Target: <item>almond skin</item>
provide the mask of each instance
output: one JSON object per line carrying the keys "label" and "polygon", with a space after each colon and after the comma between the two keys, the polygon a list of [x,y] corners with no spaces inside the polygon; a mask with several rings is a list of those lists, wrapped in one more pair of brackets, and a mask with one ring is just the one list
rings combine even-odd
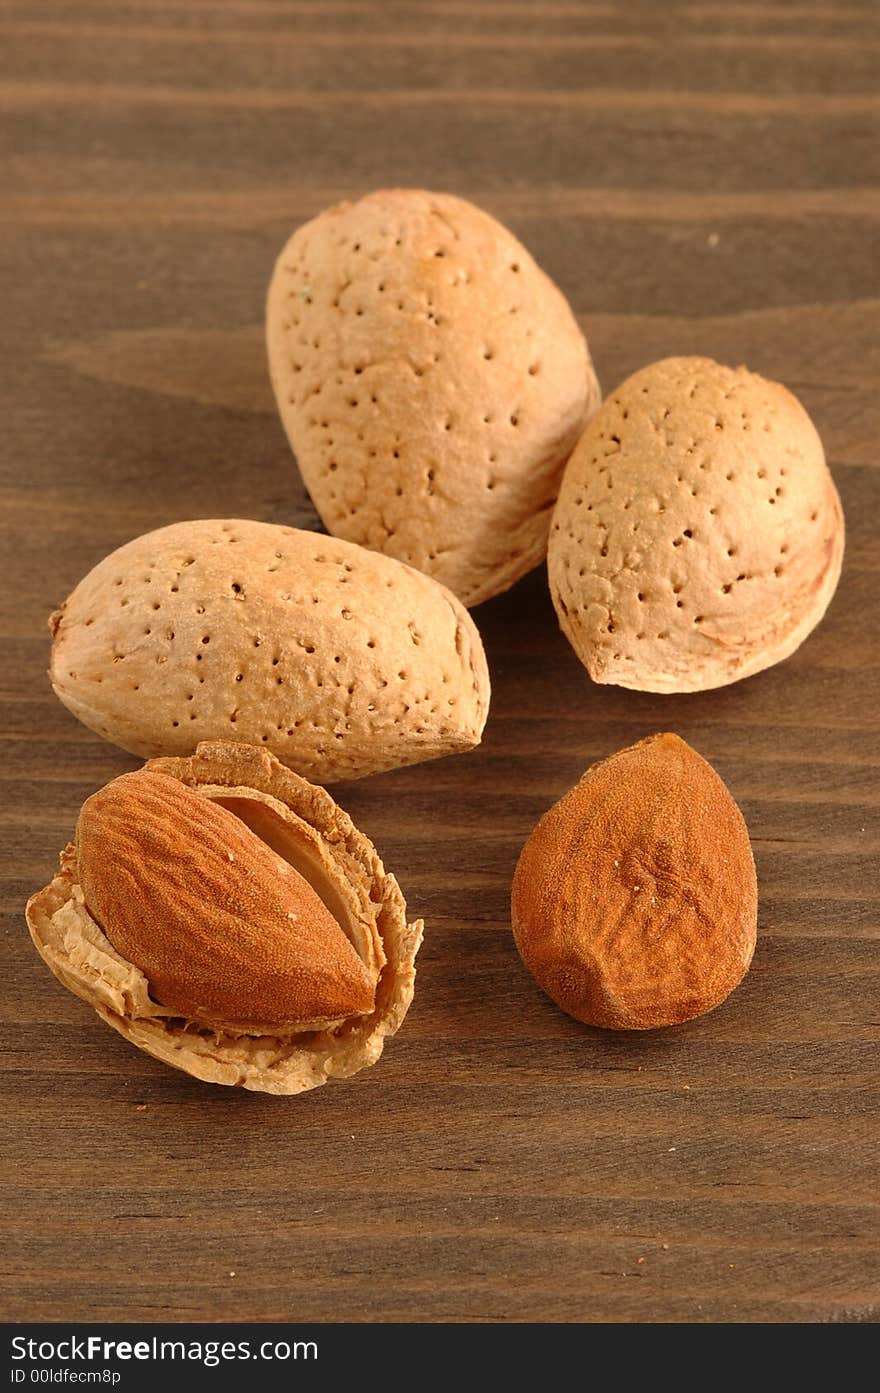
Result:
{"label": "almond skin", "polygon": [[144,770],[120,776],[87,800],[81,811],[76,833],[77,866],[86,906],[117,951],[146,975],[153,999],[181,1016],[214,1028],[265,1033],[309,1028],[371,1011],[376,987],[343,930],[305,879],[228,811],[165,775]]}
{"label": "almond skin", "polygon": [[750,965],[756,941],[757,891],[755,867],[745,822],[728,789],[708,763],[676,735],[659,733],[591,767],[576,786],[542,818],[521,852],[513,883],[512,922],[516,945],[526,966],[546,993],[567,1013],[588,1024],[611,1029],[647,1029],[678,1024],[715,1008],[738,985]]}

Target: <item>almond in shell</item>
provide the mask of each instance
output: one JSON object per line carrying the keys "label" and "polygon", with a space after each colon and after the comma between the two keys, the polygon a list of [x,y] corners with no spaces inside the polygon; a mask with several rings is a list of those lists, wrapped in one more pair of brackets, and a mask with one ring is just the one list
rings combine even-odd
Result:
{"label": "almond in shell", "polygon": [[565,462],[600,397],[587,346],[565,298],[515,237],[487,213],[461,198],[419,190],[393,188],[333,207],[298,229],[280,254],[267,298],[267,344],[271,375],[280,414],[307,488],[329,532],[395,557],[437,578],[471,607],[504,590],[544,559],[550,515]]}
{"label": "almond in shell", "polygon": [[584,432],[567,467],[554,514],[548,558],[551,591],[561,627],[594,681],[655,692],[685,692],[718,687],[758,672],[791,655],[822,617],[834,593],[841,570],[844,541],[843,511],[816,431],[804,408],[784,387],[741,368],[735,370],[701,357],[669,358],[640,370],[612,393]]}
{"label": "almond in shell", "polygon": [[316,533],[246,520],[201,520],[177,523],[132,540],[104,559],[81,581],[51,621],[53,640],[50,676],[57,695],[80,720],[112,742],[141,757],[191,754],[201,740],[233,740],[263,746],[306,777],[325,784],[470,749],[479,743],[488,708],[490,680],[479,632],[461,603],[438,583],[389,557]]}
{"label": "almond in shell", "polygon": [[205,1081],[279,1094],[294,1094],[376,1063],[386,1038],[397,1031],[411,1000],[422,921],[407,922],[405,905],[395,878],[386,873],[374,847],[326,793],[284,768],[271,754],[244,745],[205,744],[189,759],[160,759],[115,780],[87,800],[80,813],[74,844],[62,852],[60,872],[28,904],[27,917],[34,944],[55,975],[111,1026],[146,1052]]}

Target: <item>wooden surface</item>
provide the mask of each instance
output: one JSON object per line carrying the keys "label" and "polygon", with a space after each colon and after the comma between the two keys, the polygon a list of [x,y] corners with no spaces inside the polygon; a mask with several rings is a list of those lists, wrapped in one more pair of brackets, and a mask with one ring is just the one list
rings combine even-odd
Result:
{"label": "wooden surface", "polygon": [[[267,0],[7,0],[0,4],[0,373],[3,377],[2,709],[4,1190],[3,1313],[7,1318],[167,1318],[701,1321],[875,1321],[880,1313],[878,802],[878,437],[878,27],[874,5],[435,0],[418,5]],[[591,685],[557,630],[542,571],[478,612],[496,687],[485,743],[477,753],[338,788],[339,800],[374,839],[427,927],[414,1010],[378,1068],[292,1101],[208,1088],[135,1052],[52,979],[31,948],[21,917],[25,896],[48,879],[85,796],[135,762],[76,724],[48,688],[46,616],[92,564],[134,534],[184,517],[237,515],[316,526],[270,400],[259,323],[273,256],[296,223],[336,198],[388,183],[420,184],[467,194],[510,223],[569,296],[589,336],[604,387],[658,355],[697,350],[780,377],[802,397],[823,435],[849,523],[844,578],[824,624],[788,663],[721,692],[664,698]],[[760,879],[760,940],[752,972],[723,1009],[676,1031],[628,1037],[585,1030],[552,1007],[521,969],[509,933],[509,883],[519,849],[537,818],[595,759],[660,728],[677,730],[715,764],[745,810]]]}

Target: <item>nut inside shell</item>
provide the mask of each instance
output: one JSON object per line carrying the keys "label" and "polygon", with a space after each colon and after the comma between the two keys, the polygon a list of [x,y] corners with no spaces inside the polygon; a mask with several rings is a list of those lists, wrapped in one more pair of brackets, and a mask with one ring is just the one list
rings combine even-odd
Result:
{"label": "nut inside shell", "polygon": [[28,923],[36,947],[55,975],[73,992],[88,1002],[107,1023],[145,1051],[204,1080],[278,1094],[298,1093],[337,1077],[346,1077],[377,1061],[387,1036],[396,1032],[412,1000],[416,957],[422,934],[422,921],[407,922],[404,900],[394,877],[387,874],[374,847],[326,792],[280,765],[270,753],[240,744],[210,743],[201,744],[192,758],[151,760],[145,769],[180,782],[247,827],[272,856],[292,868],[320,900],[372,987],[372,999],[355,1000],[360,1008],[340,1019],[287,1020],[278,1028],[265,1023],[244,1029],[183,1014],[157,1001],[144,970],[118,951],[88,908],[73,845],[62,852],[60,869],[51,884],[31,898],[27,908]]}

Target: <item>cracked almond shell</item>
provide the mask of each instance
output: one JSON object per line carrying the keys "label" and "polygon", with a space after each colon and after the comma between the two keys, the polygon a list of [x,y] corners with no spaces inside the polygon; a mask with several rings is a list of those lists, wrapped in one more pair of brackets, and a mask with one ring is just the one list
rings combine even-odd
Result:
{"label": "cracked almond shell", "polygon": [[298,229],[281,251],[267,296],[267,343],[270,372],[282,421],[310,494],[329,532],[400,559],[437,578],[471,607],[506,589],[545,558],[550,514],[564,465],[600,395],[587,346],[564,296],[512,234],[488,214],[461,198],[419,190],[391,189],[333,207]]}
{"label": "cracked almond shell", "polygon": [[422,921],[407,922],[405,904],[395,877],[386,873],[375,848],[324,790],[306,782],[264,751],[238,744],[204,743],[190,759],[155,759],[136,773],[115,780],[83,806],[75,845],[66,846],[55,879],[28,902],[27,920],[35,946],[56,977],[119,1033],[152,1056],[207,1082],[278,1094],[294,1094],[352,1074],[378,1061],[386,1038],[397,1031],[412,1000]]}
{"label": "cracked almond shell", "polygon": [[715,1008],[738,985],[750,965],[756,941],[757,889],[755,866],[745,822],[726,786],[707,762],[675,734],[657,734],[590,767],[578,784],[541,819],[521,852],[512,888],[512,922],[516,945],[526,967],[546,993],[566,1012],[586,1024],[617,1030],[648,1029],[678,1024]]}
{"label": "cracked almond shell", "polygon": [[646,691],[683,692],[719,687],[758,672],[788,657],[820,621],[835,591],[842,564],[844,527],[841,505],[816,431],[804,408],[787,389],[741,367],[735,370],[704,358],[686,357],[658,361],[633,375],[606,400],[581,437],[566,470],[554,514],[548,556],[550,586],[560,625],[593,680]]}
{"label": "cracked almond shell", "polygon": [[321,534],[247,520],[201,520],[176,523],[132,540],[101,561],[78,585],[51,621],[53,640],[50,675],[56,695],[85,725],[137,756],[190,755],[201,740],[233,740],[263,746],[302,775],[323,784],[467,750],[479,743],[490,701],[488,671],[479,632],[462,604],[438,583],[391,558]]}

